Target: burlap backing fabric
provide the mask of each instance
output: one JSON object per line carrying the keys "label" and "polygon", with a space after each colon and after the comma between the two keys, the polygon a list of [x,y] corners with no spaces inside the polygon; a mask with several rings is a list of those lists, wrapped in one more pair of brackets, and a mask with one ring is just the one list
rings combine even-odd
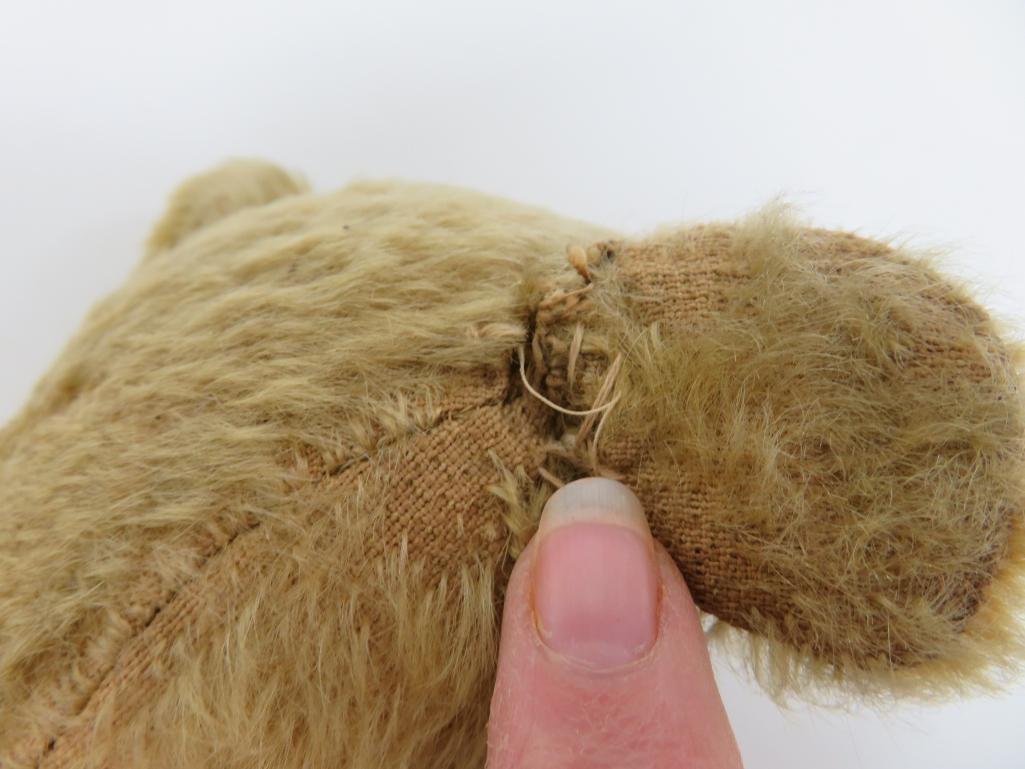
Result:
{"label": "burlap backing fabric", "polygon": [[[764,632],[771,626],[774,635],[811,656],[833,657],[844,639],[826,635],[803,621],[809,605],[797,605],[794,574],[761,557],[764,551],[794,547],[780,536],[791,523],[784,504],[771,525],[730,525],[748,499],[731,487],[736,479],[702,473],[684,460],[669,463],[654,459],[654,442],[668,437],[649,430],[642,439],[628,428],[600,443],[601,465],[585,468],[622,479],[637,491],[645,506],[654,535],[674,555],[700,608],[737,627]],[[999,420],[1009,442],[997,454],[1013,466],[1020,461],[1021,414],[1010,355],[990,325],[988,315],[966,297],[921,271],[918,263],[886,245],[845,232],[805,229],[794,239],[793,254],[824,292],[859,273],[872,276],[869,287],[883,294],[896,270],[907,268],[912,289],[929,313],[910,322],[881,384],[935,399],[937,424],[961,416],[950,389],[991,394],[995,402],[1009,405],[987,415]],[[643,243],[610,241],[592,247],[593,259],[614,262],[615,294],[628,308],[634,330],[656,326],[661,337],[686,339],[713,336],[726,317],[749,317],[753,324],[768,323],[763,312],[736,301],[737,292],[755,279],[750,260],[738,257],[738,229],[730,226],[704,225]],[[948,533],[953,541],[928,555],[942,563],[948,552],[964,548],[965,561],[915,576],[909,593],[905,575],[890,576],[888,561],[869,552],[861,569],[866,579],[856,588],[868,594],[879,590],[878,578],[894,580],[885,589],[895,601],[913,601],[925,595],[958,633],[983,601],[983,593],[1008,551],[1012,530],[1021,524],[1020,494],[1013,479],[996,483],[993,498],[982,500],[967,494],[965,500],[935,500],[924,524],[946,527],[950,519],[982,517]],[[546,392],[572,407],[585,409],[615,350],[579,356],[574,383],[567,374],[575,335],[587,327],[587,309],[574,308],[565,321],[552,323],[543,341]],[[927,661],[934,652],[916,648],[915,638],[890,637],[885,617],[862,615],[847,607],[851,586],[819,583],[811,600],[851,613],[838,630],[842,635],[860,621],[872,626],[874,637],[844,650],[857,664],[890,668]],[[822,314],[809,307],[809,328],[819,336],[837,335],[836,363],[831,366],[837,385],[849,386],[845,357],[859,355],[858,339],[846,340],[827,313],[846,309],[838,305]],[[959,444],[939,458],[909,451],[900,461],[944,464],[965,491],[975,471]],[[846,510],[839,539],[861,526],[880,526],[868,509],[862,521],[856,502]],[[817,477],[812,470],[804,485],[843,490],[847,481],[841,469],[834,477]],[[912,538],[901,545],[927,553],[930,546],[916,547],[918,533],[893,527],[892,538]],[[823,436],[800,434],[802,452],[828,443]],[[575,443],[580,419],[562,420],[570,444]],[[870,419],[900,422],[899,415],[881,407]],[[781,423],[803,415],[790,413],[776,417]],[[896,521],[906,512],[895,508],[887,516]],[[918,483],[909,467],[906,485]],[[873,296],[862,297],[867,315]],[[828,505],[818,509],[824,519],[831,514]],[[617,423],[614,409],[608,416],[611,426]]]}
{"label": "burlap backing fabric", "polygon": [[[426,584],[435,586],[441,578],[458,576],[461,567],[480,562],[498,564],[508,543],[501,500],[486,490],[497,479],[492,453],[500,462],[536,470],[544,456],[538,409],[522,400],[503,404],[506,382],[489,375],[490,387],[471,383],[456,388],[440,406],[444,416],[435,427],[396,449],[392,456],[374,458],[397,469],[378,475],[366,459],[330,475],[318,457],[309,459],[301,448],[297,453],[296,495],[308,519],[295,522],[301,526],[313,526],[313,519],[324,514],[325,499],[353,494],[360,483],[374,475],[365,493],[375,496],[387,511],[383,527],[365,549],[365,561],[352,567],[353,580],[372,581],[382,555],[401,550],[424,564]],[[178,672],[167,664],[168,652],[180,637],[207,634],[229,606],[239,601],[274,551],[274,543],[268,543],[257,525],[226,543],[183,590],[167,598],[146,625],[129,640],[84,707],[49,749],[40,744],[22,746],[22,760],[43,769],[68,769],[89,764],[94,722],[102,712],[106,727],[115,732]],[[41,751],[44,757],[40,763],[33,763]]]}

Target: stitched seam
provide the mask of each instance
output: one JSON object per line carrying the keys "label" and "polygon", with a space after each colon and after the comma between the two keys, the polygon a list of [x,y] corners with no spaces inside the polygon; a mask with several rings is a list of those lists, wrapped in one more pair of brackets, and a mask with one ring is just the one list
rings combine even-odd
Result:
{"label": "stitched seam", "polygon": [[[230,549],[241,536],[249,534],[259,528],[262,522],[258,521],[252,525],[237,531],[221,546],[204,558],[195,577],[171,592],[163,602],[152,611],[145,623],[123,641],[111,663],[97,679],[81,707],[67,719],[65,726],[58,734],[49,738],[35,762],[38,766],[58,749],[58,741],[66,735],[74,720],[87,710],[95,697],[117,668],[127,646],[146,631],[161,612],[171,605],[185,587],[203,578],[210,562]],[[447,421],[463,418],[469,413],[483,407],[501,405],[508,400],[509,391],[513,388],[513,380],[508,378],[502,393],[457,410],[440,414],[437,420],[422,432],[432,429]],[[372,452],[359,457],[352,464],[361,465],[377,458],[379,454],[410,435],[404,433],[380,441]]]}

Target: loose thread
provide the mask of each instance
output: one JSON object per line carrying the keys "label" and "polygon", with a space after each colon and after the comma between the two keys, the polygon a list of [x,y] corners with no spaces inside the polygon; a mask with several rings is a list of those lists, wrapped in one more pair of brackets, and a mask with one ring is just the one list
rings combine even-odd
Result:
{"label": "loose thread", "polygon": [[[595,432],[594,437],[589,446],[589,457],[592,466],[597,472],[598,464],[598,458],[597,451],[602,430],[605,424],[607,416],[609,412],[605,412],[600,418]],[[615,403],[619,396],[617,394],[617,398],[611,402]]]}
{"label": "loose thread", "polygon": [[[618,353],[608,371],[595,399],[595,404],[600,405],[605,398],[611,393],[622,365],[622,354]],[[596,412],[592,410],[592,414],[585,419],[580,428],[577,435],[577,441],[582,442],[587,436],[594,422]],[[619,395],[609,403],[613,404],[618,400]]]}
{"label": "loose thread", "polygon": [[577,321],[573,339],[570,347],[567,370],[567,386],[568,392],[572,393],[575,377],[575,370],[578,357],[582,346],[583,332],[583,325]]}
{"label": "loose thread", "polygon": [[584,248],[579,245],[572,245],[567,250],[566,256],[568,261],[578,273],[582,277],[589,282],[592,279],[589,272],[588,255]]}
{"label": "loose thread", "polygon": [[557,488],[562,488],[566,483],[543,467],[538,467],[538,473],[544,479]]}
{"label": "loose thread", "polygon": [[585,410],[574,410],[568,409],[557,404],[547,398],[533,387],[529,382],[526,376],[525,367],[525,356],[523,344],[518,349],[519,354],[520,372],[521,379],[528,391],[528,392],[551,408],[563,414],[574,416],[582,416],[586,417],[609,410],[618,400],[619,396],[604,405]]}
{"label": "loose thread", "polygon": [[[600,467],[598,459],[598,445],[608,415],[619,400],[622,394],[618,394],[606,403],[602,403],[611,393],[622,366],[622,354],[618,353],[606,374],[595,400],[595,406],[587,410],[572,410],[561,406],[548,399],[531,386],[526,376],[524,346],[518,347],[521,380],[530,393],[554,410],[569,415],[586,417],[574,438],[574,448],[578,450],[583,447],[597,414],[602,414],[598,420],[593,439],[587,447],[587,455],[592,473],[600,475],[609,472]],[[571,371],[578,355],[580,345],[575,340],[582,335],[582,326],[578,324],[573,346],[571,346],[569,371]],[[543,467],[537,470],[543,478],[558,488],[565,484]]]}

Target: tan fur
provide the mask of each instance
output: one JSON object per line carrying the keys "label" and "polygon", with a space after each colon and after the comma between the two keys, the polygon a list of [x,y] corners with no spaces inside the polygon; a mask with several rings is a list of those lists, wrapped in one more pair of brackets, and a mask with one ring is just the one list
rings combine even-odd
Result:
{"label": "tan fur", "polygon": [[[607,454],[620,442],[646,446],[644,463],[674,468],[722,496],[715,537],[750,565],[753,582],[739,611],[732,610],[714,635],[733,644],[772,693],[835,698],[836,686],[867,698],[893,694],[926,697],[989,687],[1017,667],[1025,652],[1016,606],[1025,591],[1022,516],[1025,506],[1025,395],[1019,385],[1025,353],[953,280],[937,271],[934,256],[799,226],[785,209],[772,207],[736,226],[699,228],[653,237],[656,244],[726,241],[721,262],[752,276],[729,290],[727,306],[682,328],[666,320],[646,327],[622,315],[624,279],[605,275],[604,312],[619,339],[607,346],[632,350],[620,387],[622,406],[611,417],[604,437]],[[655,514],[654,531],[673,528]],[[685,576],[695,565],[683,556]]]}
{"label": "tan fur", "polygon": [[[629,476],[668,536],[676,514],[647,480],[650,468],[708,488],[720,511],[707,525],[752,569],[736,579],[795,586],[774,614],[740,608],[726,619],[755,633],[724,629],[779,692],[829,681],[865,693],[928,694],[991,684],[1021,658],[1013,606],[1022,596],[1025,427],[1017,346],[1000,341],[990,318],[918,256],[798,226],[779,212],[713,230],[668,230],[632,244],[601,228],[460,189],[393,182],[361,182],[320,197],[271,165],[238,161],[185,183],[152,236],[147,256],[121,289],[96,307],[17,417],[0,432],[0,766],[479,767],[504,580],[550,489],[544,474],[569,478],[594,470]],[[653,257],[671,271],[706,247],[710,231],[721,244],[722,298],[683,323],[669,312],[676,298],[640,294]],[[591,408],[617,354],[616,401],[576,444],[582,421],[547,408],[523,386],[516,362],[523,344],[529,380],[567,408]],[[703,584],[682,546],[666,541],[690,580]],[[951,585],[979,584],[971,606]],[[578,322],[579,354],[568,371]]]}

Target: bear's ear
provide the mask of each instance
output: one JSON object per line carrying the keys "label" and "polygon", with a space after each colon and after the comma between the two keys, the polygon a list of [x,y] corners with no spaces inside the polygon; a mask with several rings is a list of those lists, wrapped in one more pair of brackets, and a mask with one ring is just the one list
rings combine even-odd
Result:
{"label": "bear's ear", "polygon": [[191,233],[241,209],[264,204],[285,196],[306,192],[309,188],[306,181],[268,162],[254,159],[234,159],[184,181],[171,196],[167,209],[153,230],[146,244],[146,257],[173,247]]}

